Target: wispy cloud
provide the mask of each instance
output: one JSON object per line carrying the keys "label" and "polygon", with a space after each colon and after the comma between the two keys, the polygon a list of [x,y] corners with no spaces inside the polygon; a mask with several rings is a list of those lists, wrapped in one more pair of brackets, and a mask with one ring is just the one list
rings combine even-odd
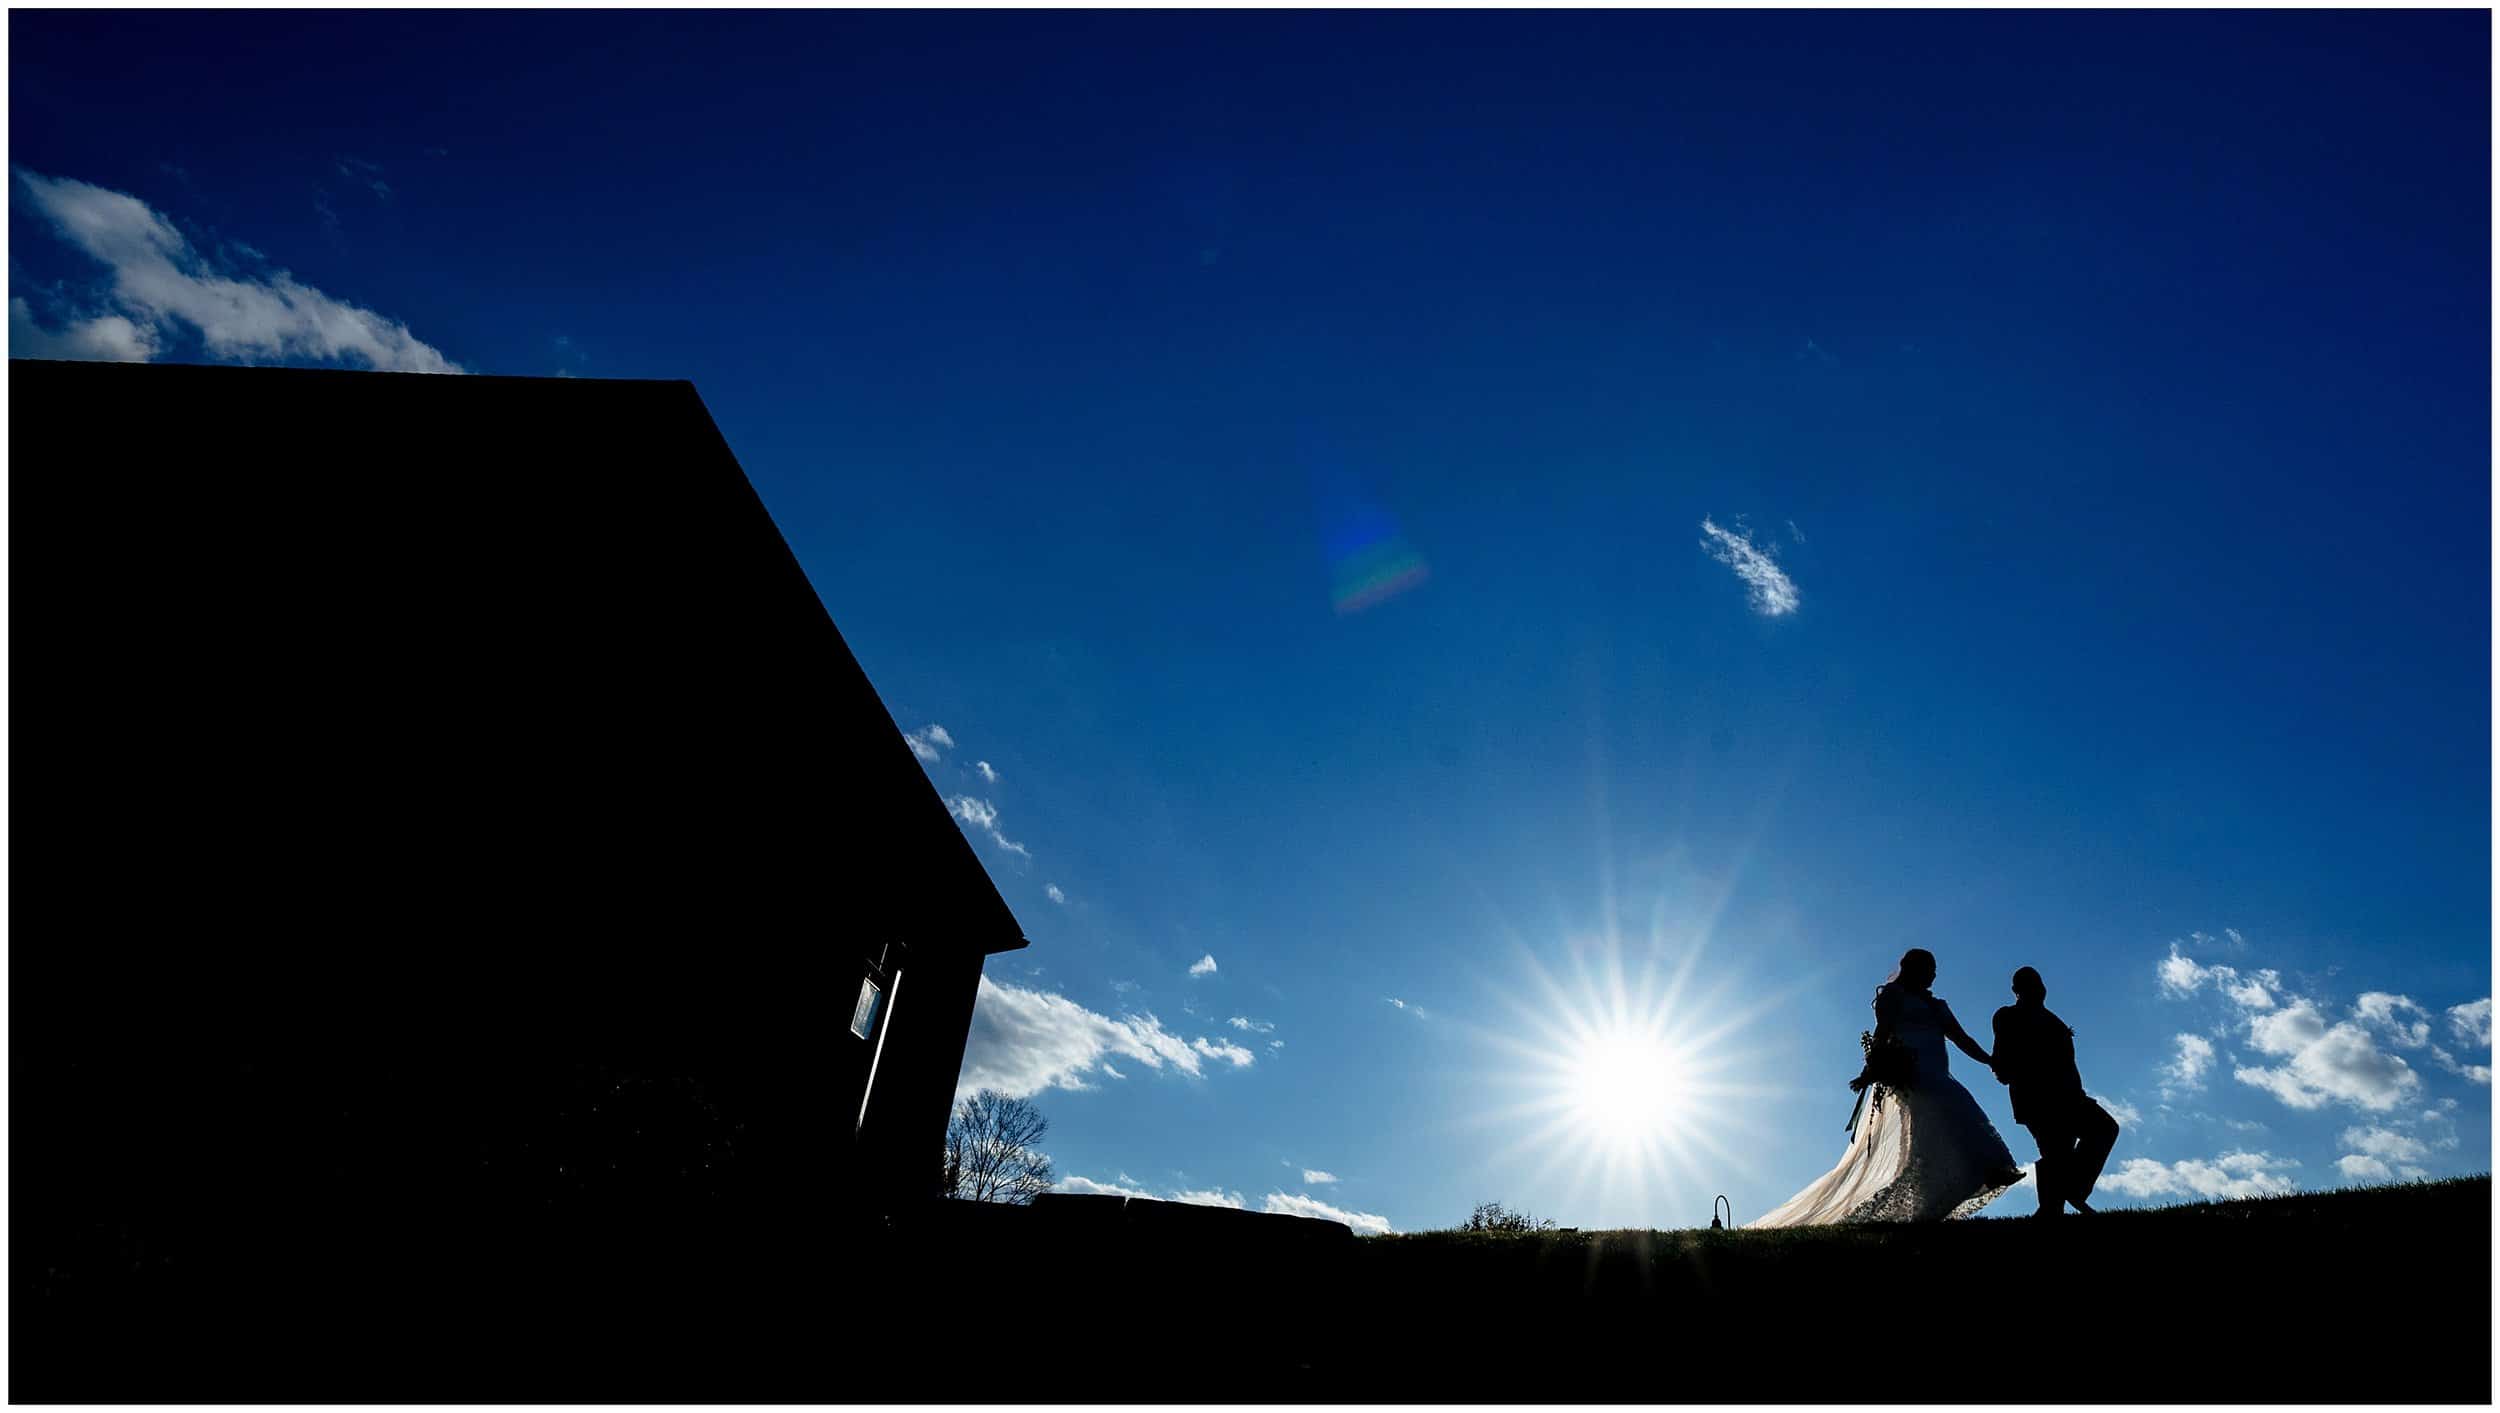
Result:
{"label": "wispy cloud", "polygon": [[2492,1042],[2492,999],[2488,997],[2474,1001],[2449,1007],[2447,1013],[2451,1032],[2461,1042],[2489,1047]]}
{"label": "wispy cloud", "polygon": [[1741,524],[1735,531],[1720,526],[1706,516],[1701,526],[1706,538],[1701,545],[1713,558],[1732,569],[1748,590],[1748,601],[1758,614],[1776,617],[1796,612],[1801,600],[1795,583],[1777,564],[1771,549],[1757,546]]}
{"label": "wispy cloud", "polygon": [[342,157],[334,164],[341,176],[370,190],[381,200],[389,201],[393,190],[383,178],[383,170],[378,164],[351,157]]}
{"label": "wispy cloud", "polygon": [[1191,964],[1187,970],[1188,975],[1194,978],[1216,973],[1219,968],[1215,960],[1209,952],[1202,956],[1200,960]]}
{"label": "wispy cloud", "polygon": [[948,808],[957,820],[982,830],[999,849],[1030,859],[1030,851],[1023,845],[1007,838],[999,829],[999,814],[992,802],[967,795],[958,795],[948,798]]}
{"label": "wispy cloud", "polygon": [[1103,1195],[1147,1199],[1153,1199],[1154,1194],[1138,1187],[1116,1183],[1107,1183],[1072,1174],[1062,1176],[1053,1187],[1053,1191],[1085,1195]]}
{"label": "wispy cloud", "polygon": [[2458,1075],[2473,1083],[2487,1085],[2492,1082],[2492,1071],[2489,1066],[2463,1063],[2443,1047],[2434,1045],[2429,1049],[2437,1063],[2450,1072]]}
{"label": "wispy cloud", "polygon": [[[2157,965],[2157,978],[2162,995],[2175,1000],[2196,995],[2208,985],[2243,1010],[2271,1009],[2285,989],[2280,973],[2268,968],[2244,974],[2238,969],[2225,964],[2203,965],[2183,953],[2182,946],[2201,946],[2218,942],[2208,934],[2197,932],[2184,941],[2170,942],[2168,956]],[[2235,947],[2241,945],[2237,932],[2227,927],[2224,931]]]}
{"label": "wispy cloud", "polygon": [[1228,1023],[1236,1029],[1259,1034],[1272,1034],[1277,1027],[1271,1022],[1258,1020],[1244,1016],[1235,1016],[1230,1018]]}
{"label": "wispy cloud", "polygon": [[2205,1074],[2215,1059],[2215,1048],[2206,1037],[2188,1033],[2181,1033],[2175,1036],[2175,1055],[2172,1061],[2160,1070],[2161,1088],[2165,1098],[2202,1090]]}
{"label": "wispy cloud", "polygon": [[1240,1210],[1246,1209],[1246,1201],[1240,1193],[1226,1191],[1220,1188],[1182,1189],[1163,1194],[1153,1193],[1123,1171],[1114,1181],[1106,1182],[1072,1174],[1062,1176],[1053,1187],[1052,1191],[1090,1195],[1107,1195],[1146,1200],[1156,1200]]}
{"label": "wispy cloud", "polygon": [[1064,906],[1067,902],[1067,898],[1064,892],[1055,884],[1046,885],[1045,895],[1052,903]]}
{"label": "wispy cloud", "polygon": [[2142,1115],[2136,1106],[2114,1098],[2094,1095],[2089,1096],[2124,1127],[2133,1128],[2141,1123]]}
{"label": "wispy cloud", "polygon": [[1395,1008],[1408,1013],[1419,1019],[1429,1019],[1428,1013],[1422,1006],[1412,1004],[1400,998],[1390,996],[1381,998]]}
{"label": "wispy cloud", "polygon": [[1374,1214],[1344,1210],[1305,1194],[1289,1194],[1273,1190],[1265,1196],[1263,1209],[1269,1212],[1319,1218],[1343,1223],[1361,1234],[1388,1234],[1392,1229],[1386,1218]]}
{"label": "wispy cloud", "polygon": [[941,758],[942,752],[955,746],[955,740],[942,725],[931,723],[915,731],[905,732],[904,736],[915,756],[924,762],[935,763]]}
{"label": "wispy cloud", "polygon": [[2281,1170],[2300,1166],[2297,1162],[2260,1153],[2233,1152],[2211,1160],[2191,1159],[2170,1163],[2134,1157],[2102,1177],[2099,1187],[2137,1198],[2221,1199],[2281,1195],[2294,1191],[2298,1184]]}
{"label": "wispy cloud", "polygon": [[1225,1060],[1240,1068],[1251,1066],[1255,1058],[1252,1052],[1230,1041],[1212,1041],[1201,1037],[1192,1042],[1193,1048],[1199,1053],[1210,1058]]}
{"label": "wispy cloud", "polygon": [[986,783],[996,783],[999,778],[999,774],[993,766],[986,760],[977,760],[974,764],[974,769]]}
{"label": "wispy cloud", "polygon": [[1313,1169],[1303,1169],[1302,1180],[1306,1185],[1318,1185],[1333,1184],[1340,1181],[1338,1176],[1323,1170]]}
{"label": "wispy cloud", "polygon": [[1170,1068],[1191,1076],[1202,1076],[1204,1058],[1223,1059],[1239,1069],[1251,1063],[1250,1051],[1202,1037],[1189,1041],[1165,1028],[1152,1013],[1112,1017],[1094,1011],[1062,995],[1001,983],[984,976],[979,983],[976,1006],[957,1088],[958,1095],[988,1088],[1019,1098],[1050,1089],[1085,1090],[1089,1076],[1115,1058],[1131,1060],[1150,1069]]}
{"label": "wispy cloud", "polygon": [[[282,269],[247,277],[229,273],[193,247],[174,225],[138,198],[72,179],[47,177],[19,168],[14,173],[38,212],[61,237],[106,267],[111,278],[103,309],[71,313],[48,347],[62,353],[82,347],[131,362],[155,357],[176,325],[196,328],[210,357],[237,360],[292,358],[354,363],[386,371],[456,373],[462,369],[399,323],[304,284]],[[17,301],[11,301],[12,351],[18,350],[21,324]],[[42,334],[30,308],[22,321],[31,342]]]}

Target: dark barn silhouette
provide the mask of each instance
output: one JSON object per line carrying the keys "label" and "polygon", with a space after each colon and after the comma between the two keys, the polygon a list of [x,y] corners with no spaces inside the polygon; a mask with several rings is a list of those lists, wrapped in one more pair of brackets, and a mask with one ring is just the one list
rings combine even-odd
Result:
{"label": "dark barn silhouette", "polygon": [[[474,1381],[480,1359],[547,1348],[551,1330],[650,1340],[727,1285],[822,1289],[863,1278],[821,1263],[864,1226],[930,1197],[984,956],[1025,945],[1017,923],[911,753],[690,384],[12,361],[14,875],[11,1258],[20,1397],[84,1399],[531,1397],[530,1387]],[[545,1394],[631,1396],[634,1387],[549,1374]],[[863,981],[879,988],[861,1035]]]}

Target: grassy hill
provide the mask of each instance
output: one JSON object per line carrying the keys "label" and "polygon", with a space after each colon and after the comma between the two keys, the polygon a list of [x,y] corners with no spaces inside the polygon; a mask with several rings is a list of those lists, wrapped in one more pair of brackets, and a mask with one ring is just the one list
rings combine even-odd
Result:
{"label": "grassy hill", "polygon": [[2492,1391],[2492,1183],[2481,1178],[2064,1218],[1784,1231],[1445,1232],[1353,1239],[1336,1225],[1153,1203],[1065,1211],[944,1204],[909,1222],[808,1233],[612,1216],[547,1232],[530,1250],[389,1240],[387,1226],[335,1234],[330,1257],[246,1282],[223,1266],[74,1299],[21,1276],[11,1314],[16,1398],[33,1401],[1088,1402],[2490,1402]]}
{"label": "grassy hill", "polygon": [[1406,1377],[1414,1397],[1928,1402],[2073,1401],[2491,1401],[2491,1180],[2483,1178],[2114,1212],[2042,1223],[2014,1217],[1911,1227],[1838,1227],[1766,1232],[1427,1233],[1366,1239],[1355,1250],[1353,1286],[1443,1347],[1479,1331],[1493,1347],[1537,1358],[1468,1360],[1465,1374],[1417,1360],[1401,1376],[1387,1352],[1345,1366],[1375,1389]]}

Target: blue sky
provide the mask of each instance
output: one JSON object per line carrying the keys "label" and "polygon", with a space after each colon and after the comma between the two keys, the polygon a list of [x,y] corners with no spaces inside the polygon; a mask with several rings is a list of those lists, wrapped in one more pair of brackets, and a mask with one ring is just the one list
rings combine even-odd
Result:
{"label": "blue sky", "polygon": [[[1070,1181],[1436,1227],[1494,1198],[1583,1226],[1698,1223],[1721,1191],[1744,1219],[1781,1201],[1836,1158],[1870,992],[1908,945],[1939,954],[1938,993],[1981,1028],[2016,965],[2037,965],[2125,1129],[2103,1197],[2117,1204],[2490,1168],[2489,17],[2481,13],[207,14],[11,12],[10,352],[692,379],[1035,943],[992,965],[969,1072],[1037,1097]],[[1625,997],[1673,1059],[1635,1139],[1590,1096],[1575,1022]],[[2000,1087],[1962,1073],[2023,1158]]]}

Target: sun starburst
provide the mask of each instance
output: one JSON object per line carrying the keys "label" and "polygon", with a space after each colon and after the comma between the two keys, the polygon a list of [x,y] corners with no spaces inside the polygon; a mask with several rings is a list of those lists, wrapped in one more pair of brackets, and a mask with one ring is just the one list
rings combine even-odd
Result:
{"label": "sun starburst", "polygon": [[1481,1111],[1480,1120],[1503,1140],[1489,1160],[1497,1169],[1527,1158],[1533,1187],[1561,1190],[1584,1224],[1680,1225],[1682,1213],[1661,1211],[1660,1200],[1706,1193],[1752,1171],[1746,1139],[1753,1102],[1772,1091],[1748,1080],[1762,1052],[1745,1041],[1749,1024],[1784,1000],[1784,992],[1737,1000],[1735,977],[1704,989],[1694,985],[1707,932],[1674,933],[1660,920],[1645,937],[1629,941],[1615,933],[1573,938],[1563,944],[1560,975],[1522,941],[1517,979],[1495,985],[1515,1023],[1480,1035],[1500,1058],[1482,1082],[1501,1098]]}

